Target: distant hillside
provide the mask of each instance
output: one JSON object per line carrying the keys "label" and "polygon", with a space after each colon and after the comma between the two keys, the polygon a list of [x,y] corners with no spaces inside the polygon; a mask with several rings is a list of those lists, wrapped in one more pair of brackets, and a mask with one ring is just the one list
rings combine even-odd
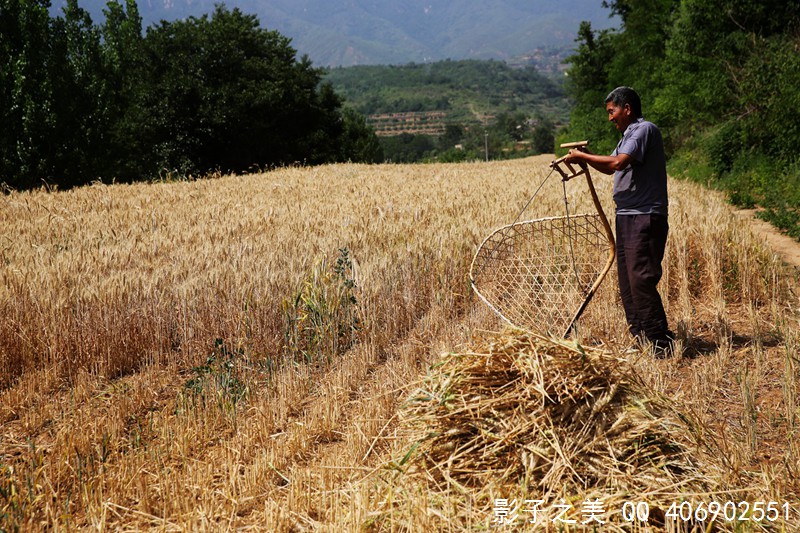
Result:
{"label": "distant hillside", "polygon": [[[568,3],[557,0],[452,0],[434,3],[429,0],[353,0],[345,3],[326,0],[230,0],[224,5],[258,15],[264,27],[276,30],[293,39],[293,46],[302,54],[306,54],[319,66],[344,66],[374,64],[394,64],[468,58],[508,60],[530,55],[536,48],[572,48],[580,20],[590,20],[595,28],[606,28],[614,23],[599,0],[574,0]],[[214,0],[140,0],[138,4],[145,26],[164,20],[172,20],[209,13],[214,9]],[[79,0],[79,4],[90,12],[95,22],[102,20],[106,0]],[[58,13],[67,0],[53,0],[53,11]]]}
{"label": "distant hillside", "polygon": [[485,125],[502,113],[521,113],[528,117],[545,117],[557,123],[567,119],[568,107],[564,93],[560,84],[542,75],[533,68],[512,68],[502,61],[461,60],[399,66],[360,66],[331,69],[324,78],[333,85],[337,93],[345,97],[348,105],[370,118],[380,133],[383,125],[393,122],[396,127],[402,130],[403,123],[409,122],[410,129],[439,130],[442,124],[448,123]]}

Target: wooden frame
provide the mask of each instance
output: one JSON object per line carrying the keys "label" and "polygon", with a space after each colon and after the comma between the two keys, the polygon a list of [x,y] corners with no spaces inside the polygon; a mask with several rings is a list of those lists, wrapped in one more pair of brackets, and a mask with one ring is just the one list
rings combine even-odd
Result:
{"label": "wooden frame", "polygon": [[[584,175],[597,213],[550,217],[513,223],[499,228],[485,238],[477,250],[470,267],[469,277],[473,290],[502,319],[515,327],[568,337],[614,263],[615,255],[615,239],[594,187],[588,167],[584,164],[575,165],[567,163],[566,156],[551,162],[552,173],[557,171],[564,182]],[[588,141],[562,145],[562,147],[584,149]],[[597,259],[607,251],[607,260],[601,265]]]}

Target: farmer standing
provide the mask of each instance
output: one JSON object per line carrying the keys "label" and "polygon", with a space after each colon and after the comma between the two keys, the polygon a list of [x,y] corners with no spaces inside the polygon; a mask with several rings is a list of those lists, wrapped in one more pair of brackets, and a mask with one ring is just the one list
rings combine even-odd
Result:
{"label": "farmer standing", "polygon": [[662,357],[672,354],[674,334],[669,330],[667,320],[657,285],[662,275],[662,263],[668,230],[668,208],[666,160],[661,133],[654,124],[643,119],[639,94],[629,87],[618,87],[609,94],[605,101],[609,119],[623,135],[616,148],[610,156],[598,155],[576,149],[570,150],[566,162],[585,162],[600,172],[607,174],[614,173],[613,196],[616,206],[616,252],[620,292],[630,333],[640,340],[652,343],[656,356]]}

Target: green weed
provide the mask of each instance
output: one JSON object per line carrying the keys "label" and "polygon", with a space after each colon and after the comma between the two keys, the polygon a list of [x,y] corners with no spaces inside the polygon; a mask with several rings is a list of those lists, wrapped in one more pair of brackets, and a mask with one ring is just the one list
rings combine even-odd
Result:
{"label": "green weed", "polygon": [[330,267],[325,259],[316,264],[303,282],[301,287],[292,298],[283,302],[286,324],[284,342],[284,351],[294,360],[308,363],[324,361],[329,363],[333,356],[342,354],[358,341],[358,335],[361,328],[361,316],[356,295],[357,290],[352,261],[348,247],[338,249],[339,254],[334,264]]}
{"label": "green weed", "polygon": [[227,347],[223,339],[217,338],[214,343],[214,348],[204,364],[193,368],[192,373],[195,375],[184,384],[184,390],[193,403],[198,401],[205,407],[209,399],[214,399],[218,407],[227,412],[234,412],[238,403],[246,399],[249,393],[249,387],[245,381],[242,366],[246,357],[244,351],[240,348],[232,350]]}

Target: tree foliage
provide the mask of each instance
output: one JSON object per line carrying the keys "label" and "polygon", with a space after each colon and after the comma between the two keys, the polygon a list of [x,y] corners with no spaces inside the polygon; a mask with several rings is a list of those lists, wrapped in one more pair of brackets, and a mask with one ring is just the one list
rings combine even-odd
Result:
{"label": "tree foliage", "polygon": [[531,114],[539,112],[566,118],[566,100],[563,89],[559,83],[547,77],[532,67],[514,68],[504,62],[491,60],[447,60],[430,63],[399,65],[370,65],[330,69],[325,77],[347,100],[348,104],[364,115],[400,112],[429,111],[445,111],[450,119],[462,123],[481,123],[479,115],[521,111]]}
{"label": "tree foliage", "polygon": [[380,141],[385,159],[395,162],[414,162],[428,160],[454,162],[486,158],[487,144],[491,159],[526,156],[554,151],[554,131],[567,120],[569,103],[560,82],[546,77],[532,67],[514,68],[505,63],[491,60],[447,60],[423,64],[361,66],[331,69],[325,77],[347,100],[347,106],[367,115],[377,115],[400,112],[444,112],[436,120],[442,131],[437,137],[426,132],[382,136]]}
{"label": "tree foliage", "polygon": [[[51,176],[53,171],[50,155],[53,149],[53,129],[56,119],[52,104],[55,94],[51,75],[54,59],[51,44],[51,29],[47,0],[0,0],[0,87],[0,124],[0,176],[15,185],[32,186]],[[8,180],[9,176],[20,177],[15,180]]]}
{"label": "tree foliage", "polygon": [[98,179],[128,181],[152,178],[165,171],[177,175],[201,174],[210,170],[241,172],[256,167],[298,163],[309,164],[343,160],[372,161],[380,156],[374,132],[352,112],[343,113],[341,99],[306,57],[298,58],[287,37],[260,27],[257,17],[218,5],[211,15],[157,24],[144,33],[136,1],[108,1],[103,25],[97,27],[76,0],[69,0],[61,16],[50,18],[47,0],[0,0],[0,118],[5,127],[0,132],[0,180],[15,188],[30,188],[45,182],[68,188]]}
{"label": "tree foliage", "polygon": [[604,96],[616,86],[629,85],[640,91],[645,115],[662,127],[669,150],[680,169],[699,161],[703,169],[694,168],[695,174],[710,176],[714,183],[730,190],[732,199],[750,204],[759,203],[776,212],[796,213],[800,206],[800,160],[795,149],[800,140],[800,3],[775,0],[617,0],[604,3],[623,22],[617,31],[593,32],[586,22],[580,29],[576,54],[571,59],[569,90],[578,103],[572,113],[570,130],[563,137],[595,139],[596,149],[606,149],[616,136],[607,124],[599,132]]}

